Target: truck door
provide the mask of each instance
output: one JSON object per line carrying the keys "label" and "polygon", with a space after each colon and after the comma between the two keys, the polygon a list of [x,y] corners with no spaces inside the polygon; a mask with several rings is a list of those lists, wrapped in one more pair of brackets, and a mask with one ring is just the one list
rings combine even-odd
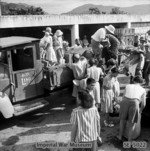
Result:
{"label": "truck door", "polygon": [[14,84],[14,97],[13,101],[17,102],[23,100],[32,98],[38,95],[36,89],[36,77],[35,79],[36,74],[35,63],[36,53],[36,49],[34,45],[28,45],[30,46],[26,46],[18,47],[14,49],[9,52],[10,57],[9,62],[12,69],[12,79],[11,79]]}

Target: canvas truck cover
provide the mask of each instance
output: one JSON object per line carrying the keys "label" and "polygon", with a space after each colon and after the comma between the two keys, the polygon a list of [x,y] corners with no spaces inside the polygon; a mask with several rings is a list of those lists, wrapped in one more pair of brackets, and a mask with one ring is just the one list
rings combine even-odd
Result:
{"label": "canvas truck cover", "polygon": [[28,37],[16,36],[12,36],[8,37],[0,38],[0,50],[3,48],[9,47],[22,44],[29,43],[33,41],[39,41],[39,39],[35,38]]}

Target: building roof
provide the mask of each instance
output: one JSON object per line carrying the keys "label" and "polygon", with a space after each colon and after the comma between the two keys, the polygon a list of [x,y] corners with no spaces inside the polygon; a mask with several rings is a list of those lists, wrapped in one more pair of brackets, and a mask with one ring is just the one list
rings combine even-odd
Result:
{"label": "building roof", "polygon": [[33,41],[37,41],[40,39],[28,37],[16,36],[12,36],[8,37],[0,38],[0,48],[4,48],[13,46],[22,44],[29,43]]}

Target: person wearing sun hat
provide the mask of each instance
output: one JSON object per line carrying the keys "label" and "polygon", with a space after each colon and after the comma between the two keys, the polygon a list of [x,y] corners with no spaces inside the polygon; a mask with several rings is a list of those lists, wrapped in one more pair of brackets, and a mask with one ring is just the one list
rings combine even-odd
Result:
{"label": "person wearing sun hat", "polygon": [[46,34],[44,36],[40,41],[40,45],[41,55],[41,59],[48,61],[50,64],[56,63],[57,61],[56,55],[54,50],[53,47],[53,42],[51,34],[52,36],[52,29],[49,27],[47,27],[46,30],[42,31]]}
{"label": "person wearing sun hat", "polygon": [[64,56],[63,43],[63,37],[62,39],[63,32],[60,30],[56,30],[55,35],[59,43],[59,49],[56,50],[56,54],[58,62],[61,64],[62,64],[64,59],[63,60]]}
{"label": "person wearing sun hat", "polygon": [[42,37],[39,44],[40,48],[40,58],[43,60],[45,60],[46,55],[47,51],[46,50],[47,44],[48,44],[50,40],[49,37],[49,33],[45,31],[44,34],[45,32],[43,39]]}
{"label": "person wearing sun hat", "polygon": [[132,141],[132,140],[134,136],[138,136],[140,129],[137,129],[135,132],[136,125],[141,123],[139,121],[140,117],[140,113],[141,114],[143,110],[146,105],[146,91],[141,85],[144,81],[142,77],[140,76],[135,76],[133,79],[133,84],[130,84],[126,85],[123,98],[120,104],[120,114],[119,112],[120,121],[119,136],[116,137],[120,140],[122,140],[122,137],[125,131],[126,125],[125,123],[128,123],[128,128],[127,135],[128,141]]}
{"label": "person wearing sun hat", "polygon": [[101,42],[106,41],[108,41],[108,39],[106,39],[106,34],[114,34],[115,30],[115,27],[113,25],[109,25],[107,26],[106,26],[103,28],[98,29],[91,37],[91,41],[92,49],[95,55],[96,56],[100,56],[101,58],[102,49],[100,47]]}
{"label": "person wearing sun hat", "polygon": [[46,29],[42,32],[47,32],[51,35],[53,35],[51,27],[46,27]]}

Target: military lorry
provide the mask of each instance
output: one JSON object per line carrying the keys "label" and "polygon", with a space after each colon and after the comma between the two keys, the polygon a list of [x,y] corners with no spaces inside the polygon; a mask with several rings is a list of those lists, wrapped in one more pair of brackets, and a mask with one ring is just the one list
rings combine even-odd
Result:
{"label": "military lorry", "polygon": [[11,36],[13,37],[8,37],[0,38],[0,110],[5,118],[9,118],[13,116],[18,116],[46,106],[48,103],[44,98],[43,75],[43,67],[40,58],[39,43],[39,39],[27,37]]}
{"label": "military lorry", "polygon": [[[43,99],[53,91],[56,91],[61,88],[65,87],[72,86],[73,82],[72,82],[74,78],[72,70],[68,68],[65,64],[58,64],[54,66],[47,66],[47,62],[45,60],[41,60],[40,55],[39,39],[36,38],[17,36],[8,37],[0,38],[0,111],[5,118],[9,118],[13,116],[17,116],[36,110],[48,105],[50,100],[48,99]],[[71,53],[65,53],[65,63],[69,63],[73,62],[73,53],[79,52],[78,50]],[[81,53],[84,51],[83,49]]]}

